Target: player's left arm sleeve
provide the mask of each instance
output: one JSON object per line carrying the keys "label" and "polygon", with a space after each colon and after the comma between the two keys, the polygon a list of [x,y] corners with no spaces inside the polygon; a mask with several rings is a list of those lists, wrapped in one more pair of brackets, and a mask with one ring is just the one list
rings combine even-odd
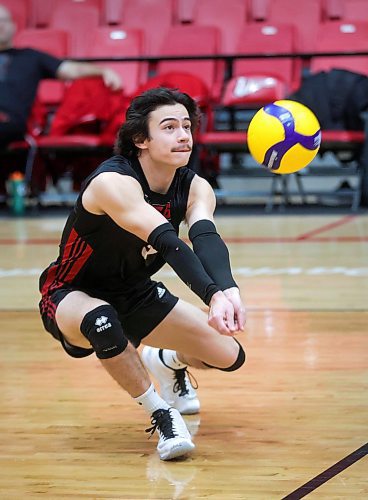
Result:
{"label": "player's left arm sleeve", "polygon": [[189,238],[192,243],[194,252],[198,257],[207,273],[221,290],[225,290],[232,287],[238,287],[232,275],[230,263],[229,251],[221,237],[218,233],[213,222],[207,219],[197,220],[190,228],[189,233]]}

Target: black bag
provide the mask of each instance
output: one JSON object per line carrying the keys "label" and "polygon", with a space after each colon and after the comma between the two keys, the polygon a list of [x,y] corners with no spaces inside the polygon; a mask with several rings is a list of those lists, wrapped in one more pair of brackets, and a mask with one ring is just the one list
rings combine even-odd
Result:
{"label": "black bag", "polygon": [[361,117],[361,113],[368,109],[368,77],[364,75],[344,70],[334,69],[328,72],[321,72],[307,77],[303,82],[300,88],[293,94],[287,98],[300,102],[310,108],[315,114],[321,125],[322,129],[331,130],[364,130],[364,123]]}

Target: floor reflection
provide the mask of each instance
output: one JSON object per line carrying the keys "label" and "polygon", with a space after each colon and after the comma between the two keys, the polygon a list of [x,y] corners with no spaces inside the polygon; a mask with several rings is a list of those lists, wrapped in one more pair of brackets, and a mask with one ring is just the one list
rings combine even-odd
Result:
{"label": "floor reflection", "polygon": [[149,498],[161,498],[163,491],[168,492],[167,486],[170,485],[172,487],[169,498],[173,500],[178,500],[182,498],[196,498],[189,495],[195,493],[194,486],[190,486],[197,473],[197,468],[191,458],[186,458],[178,459],[168,462],[161,461],[157,453],[148,458],[146,472],[147,478],[152,485],[151,493]]}
{"label": "floor reflection", "polygon": [[192,437],[196,437],[195,436],[199,430],[200,424],[200,416],[198,415],[183,415],[185,422],[190,433]]}
{"label": "floor reflection", "polygon": [[[191,484],[197,473],[197,467],[190,456],[181,458],[168,462],[160,460],[158,455],[154,454],[148,458],[146,471],[146,475],[149,482],[153,483],[150,498],[160,498],[156,496],[162,494],[163,490],[167,491],[167,486],[171,485],[170,498],[173,500],[178,500],[182,498],[195,498],[195,487]],[[198,414],[191,416],[184,416],[190,434],[194,438],[199,429],[200,423],[200,418]]]}

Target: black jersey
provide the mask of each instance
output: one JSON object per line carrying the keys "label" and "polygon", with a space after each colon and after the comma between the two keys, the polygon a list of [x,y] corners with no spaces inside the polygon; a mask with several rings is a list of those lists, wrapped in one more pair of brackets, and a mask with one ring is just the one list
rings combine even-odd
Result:
{"label": "black jersey", "polygon": [[69,287],[85,291],[94,296],[119,293],[129,293],[130,288],[145,280],[160,269],[165,262],[159,254],[147,252],[148,248],[147,243],[119,226],[107,215],[96,215],[85,210],[82,204],[82,194],[92,179],[103,172],[115,172],[135,178],[141,184],[146,202],[156,208],[173,226],[178,234],[180,224],[185,216],[189,191],[194,172],[185,167],[178,169],[166,195],[151,191],[138,160],[130,161],[122,156],[115,156],[103,162],[86,180],[74,208],[67,221],[62,235],[59,256],[43,273],[40,280],[40,290],[43,295],[51,293],[61,288]]}
{"label": "black jersey", "polygon": [[57,70],[62,62],[62,59],[57,58],[47,53],[29,48],[18,49],[17,47],[0,51],[0,110],[6,113],[10,117],[12,121],[22,124],[26,124],[27,119],[37,92],[37,88],[40,80],[47,78],[56,78]]}

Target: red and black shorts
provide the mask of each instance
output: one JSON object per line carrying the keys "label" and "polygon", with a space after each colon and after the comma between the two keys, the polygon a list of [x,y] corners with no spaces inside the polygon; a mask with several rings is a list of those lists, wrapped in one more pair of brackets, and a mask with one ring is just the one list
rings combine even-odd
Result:
{"label": "red and black shorts", "polygon": [[55,315],[58,304],[62,301],[65,296],[74,291],[82,291],[91,296],[105,301],[115,308],[125,336],[137,348],[142,339],[148,335],[155,327],[159,325],[179,300],[166,287],[163,283],[148,279],[131,289],[129,294],[107,293],[70,287],[60,288],[51,293],[43,295],[39,305],[42,321],[45,328],[54,338],[60,341],[65,351],[73,357],[84,357],[92,354],[95,350],[70,345],[65,339],[59,329],[55,319]]}

